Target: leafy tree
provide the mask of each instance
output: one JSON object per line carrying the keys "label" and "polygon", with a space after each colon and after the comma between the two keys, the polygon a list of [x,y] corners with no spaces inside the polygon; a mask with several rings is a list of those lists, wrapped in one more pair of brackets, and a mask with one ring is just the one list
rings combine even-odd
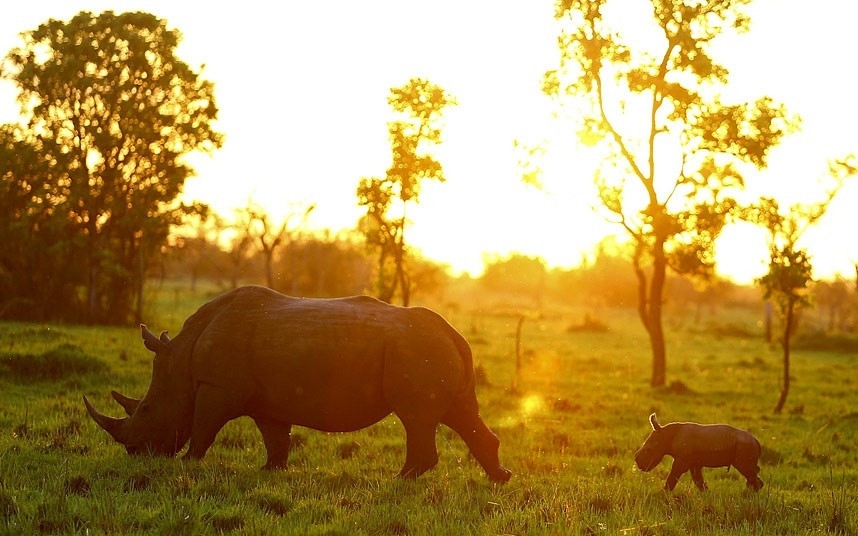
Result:
{"label": "leafy tree", "polygon": [[68,281],[83,274],[74,256],[75,233],[63,216],[60,200],[52,195],[58,178],[51,165],[50,156],[45,154],[42,141],[12,125],[4,125],[0,130],[0,241],[4,245],[0,250],[0,318],[14,318],[22,320],[43,321],[52,317],[63,304],[75,304],[75,288]]}
{"label": "leafy tree", "polygon": [[57,248],[66,248],[85,275],[81,284],[86,288],[85,319],[92,322],[126,321],[132,315],[135,298],[139,315],[146,262],[165,242],[171,225],[193,209],[176,203],[186,179],[194,173],[182,157],[193,151],[211,151],[222,145],[221,135],[211,128],[217,114],[212,84],[174,55],[181,35],[156,16],[141,12],[117,14],[108,11],[98,15],[83,11],[67,22],[53,19],[22,35],[23,44],[8,54],[4,76],[18,85],[22,115],[29,118],[27,138],[35,140],[52,174],[40,195],[42,207],[49,206],[67,235]]}
{"label": "leafy tree", "polygon": [[752,103],[728,104],[720,95],[728,80],[728,70],[712,59],[708,49],[717,36],[747,31],[750,22],[745,10],[750,0],[651,0],[651,20],[638,23],[639,40],[625,40],[614,24],[622,21],[624,14],[609,0],[559,0],[554,14],[559,24],[559,67],[544,74],[543,91],[561,104],[574,97],[580,142],[602,153],[604,165],[596,172],[596,183],[605,215],[625,229],[635,245],[632,259],[637,282],[639,316],[648,333],[652,352],[652,386],[662,386],[666,380],[666,351],[662,320],[663,296],[667,268],[688,276],[710,277],[714,264],[713,244],[736,205],[730,191],[743,186],[746,169],[764,167],[770,150],[795,124],[782,106],[765,96]]}
{"label": "leafy tree", "polygon": [[808,290],[812,280],[812,263],[806,249],[799,247],[798,242],[805,231],[822,217],[847,177],[858,172],[853,156],[831,162],[830,171],[835,183],[823,201],[814,204],[798,203],[784,211],[774,198],[764,198],[744,211],[745,218],[766,228],[769,233],[770,262],[768,272],[756,281],[765,291],[764,297],[775,301],[783,320],[783,331],[781,341],[783,353],[783,377],[778,400],[773,412],[780,414],[784,406],[790,389],[790,342],[796,328],[796,312],[809,304]]}
{"label": "leafy tree", "polygon": [[388,124],[392,155],[392,162],[384,177],[362,178],[357,189],[358,203],[368,210],[359,225],[368,246],[377,254],[377,292],[380,299],[391,302],[398,289],[404,305],[409,305],[411,285],[406,259],[408,251],[405,236],[408,206],[418,203],[421,184],[424,179],[445,180],[441,164],[428,152],[431,147],[441,143],[441,124],[444,109],[456,103],[455,99],[440,87],[424,79],[414,78],[400,88],[392,88],[387,102],[401,118]]}

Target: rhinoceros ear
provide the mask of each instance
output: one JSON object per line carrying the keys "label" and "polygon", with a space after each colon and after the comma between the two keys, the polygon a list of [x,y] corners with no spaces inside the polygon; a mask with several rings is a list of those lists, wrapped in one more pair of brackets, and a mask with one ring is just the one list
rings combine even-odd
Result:
{"label": "rhinoceros ear", "polygon": [[149,331],[145,324],[140,324],[141,332],[144,343],[147,349],[157,354],[164,351],[166,348],[166,342],[162,339],[166,338],[168,343],[169,338],[162,335],[160,339],[154,335],[151,331]]}
{"label": "rhinoceros ear", "polygon": [[652,413],[649,419],[651,424],[654,431],[660,430],[662,428],[661,427],[656,417],[656,413]]}
{"label": "rhinoceros ear", "polygon": [[115,391],[111,391],[112,396],[124,409],[127,415],[130,416],[135,412],[141,400],[128,397],[119,393]]}
{"label": "rhinoceros ear", "polygon": [[159,340],[165,344],[168,344],[171,340],[169,336],[168,337],[168,333],[165,329],[165,331],[162,331],[160,335]]}

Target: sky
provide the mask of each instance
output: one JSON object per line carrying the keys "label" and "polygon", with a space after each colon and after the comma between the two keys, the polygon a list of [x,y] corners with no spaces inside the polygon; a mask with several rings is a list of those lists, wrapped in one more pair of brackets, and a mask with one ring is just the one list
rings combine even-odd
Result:
{"label": "sky", "polygon": [[[391,159],[387,131],[389,90],[415,77],[427,78],[453,95],[459,104],[447,112],[443,144],[435,154],[445,169],[446,183],[426,182],[405,238],[425,256],[478,276],[486,260],[517,252],[544,257],[550,266],[576,266],[605,234],[621,232],[594,211],[594,187],[587,171],[591,156],[573,150],[566,125],[550,121],[551,105],[539,90],[542,74],[558,62],[552,0],[436,0],[431,3],[409,0],[244,2],[228,3],[164,0],[42,0],[8,5],[0,22],[0,54],[16,46],[18,33],[33,29],[49,18],[68,19],[80,11],[149,11],[183,33],[178,55],[214,83],[220,113],[215,128],[226,134],[223,148],[212,155],[192,158],[198,176],[186,182],[185,199],[205,201],[226,217],[252,200],[277,218],[315,203],[308,226],[336,230],[353,228],[361,214],[354,192],[361,177],[383,175]],[[858,36],[852,27],[858,8],[847,0],[822,0],[812,4],[798,0],[758,0],[753,4],[751,33],[719,43],[716,56],[731,72],[730,93],[746,100],[768,94],[802,117],[802,129],[773,150],[767,171],[748,177],[746,196],[775,195],[785,204],[821,200],[822,190],[816,180],[827,176],[827,160],[858,151],[855,58]],[[846,184],[819,225],[805,233],[802,245],[811,253],[816,277],[854,276],[853,264],[858,262],[858,180]],[[765,272],[765,232],[747,225],[728,228],[717,246],[720,271],[742,283]],[[512,141],[517,139],[530,143],[551,139],[550,155],[545,159],[542,192],[523,183]],[[16,120],[15,90],[0,82],[0,122]],[[628,9],[631,25],[642,12]],[[646,9],[645,0],[628,0],[633,4]]]}

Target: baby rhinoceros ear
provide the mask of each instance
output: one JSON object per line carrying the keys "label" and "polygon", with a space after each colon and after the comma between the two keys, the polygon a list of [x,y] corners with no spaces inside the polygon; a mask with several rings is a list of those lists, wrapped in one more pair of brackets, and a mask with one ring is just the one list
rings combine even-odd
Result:
{"label": "baby rhinoceros ear", "polygon": [[661,429],[661,426],[658,421],[656,415],[656,413],[652,413],[649,418],[652,427],[654,431],[657,431]]}

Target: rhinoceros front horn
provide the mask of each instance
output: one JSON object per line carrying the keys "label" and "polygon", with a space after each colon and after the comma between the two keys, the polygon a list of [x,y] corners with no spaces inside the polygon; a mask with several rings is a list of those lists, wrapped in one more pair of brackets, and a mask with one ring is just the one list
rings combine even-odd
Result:
{"label": "rhinoceros front horn", "polygon": [[83,398],[87,410],[89,414],[96,423],[113,437],[113,439],[122,444],[124,444],[124,425],[127,418],[115,418],[106,416],[99,413],[89,402],[85,395]]}

